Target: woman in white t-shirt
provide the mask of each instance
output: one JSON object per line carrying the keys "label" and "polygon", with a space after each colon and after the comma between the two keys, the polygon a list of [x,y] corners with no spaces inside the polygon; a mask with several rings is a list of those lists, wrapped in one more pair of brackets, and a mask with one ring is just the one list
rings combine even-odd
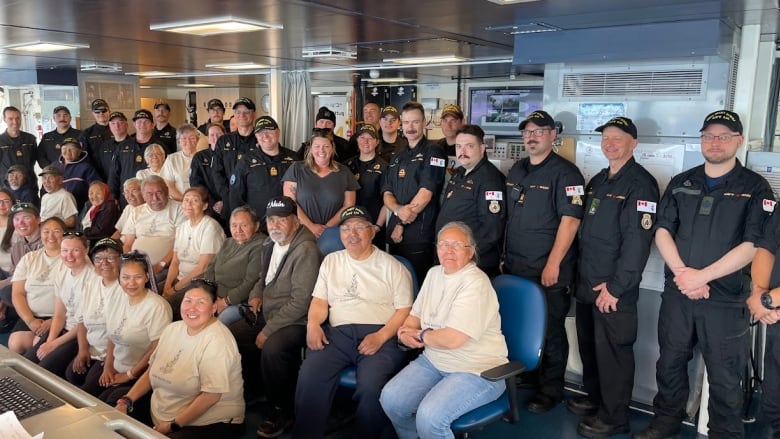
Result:
{"label": "woman in white t-shirt", "polygon": [[202,276],[225,240],[224,232],[218,222],[206,214],[209,204],[208,190],[200,186],[187,189],[182,200],[182,212],[187,219],[177,227],[173,250],[173,257],[169,267],[163,291],[164,297],[168,298],[174,311],[174,321],[179,319],[178,307],[183,296],[183,288],[192,280]]}
{"label": "woman in white t-shirt", "polygon": [[185,320],[173,323],[164,330],[156,349],[149,362],[149,368],[126,394],[117,400],[117,409],[126,413],[151,390],[151,416],[155,430],[172,438],[229,437],[238,437],[243,431],[245,405],[243,397],[243,382],[241,372],[241,362],[236,343],[230,331],[215,317],[217,293],[215,284],[199,278],[186,287],[180,311]]}
{"label": "woman in white t-shirt", "polygon": [[136,176],[137,179],[142,180],[151,175],[155,175],[160,176],[163,167],[166,160],[166,154],[164,148],[158,144],[155,143],[148,145],[144,151],[144,159],[147,165],[147,168],[137,171]]}
{"label": "woman in white t-shirt", "polygon": [[197,149],[198,137],[198,132],[196,127],[191,124],[184,124],[177,128],[177,139],[180,150],[168,156],[159,175],[165,180],[168,187],[170,197],[178,201],[182,201],[184,192],[190,187],[189,178],[191,163]]}
{"label": "woman in white t-shirt", "polygon": [[56,217],[45,220],[40,227],[40,236],[43,248],[25,254],[16,266],[12,280],[12,301],[19,318],[10,335],[8,347],[15,352],[22,353],[33,347],[40,337],[45,336],[51,327],[51,318],[54,314],[55,292],[54,280],[60,269],[61,262],[60,255],[60,244],[66,227],[63,221]]}
{"label": "woman in white t-shirt", "polygon": [[476,243],[470,228],[462,222],[452,222],[445,225],[438,234],[437,253],[441,265],[433,267],[428,273],[408,317],[398,332],[398,341],[411,348],[423,348],[423,353],[386,384],[380,396],[380,403],[391,421],[400,439],[453,437],[450,426],[453,421],[465,413],[499,398],[506,388],[504,380],[493,382],[479,376],[483,371],[506,363],[508,352],[505,340],[501,331],[498,301],[489,279],[475,264]]}
{"label": "woman in white t-shirt", "polygon": [[88,256],[88,241],[81,233],[67,232],[62,239],[60,247],[60,255],[62,263],[54,281],[55,291],[54,313],[47,336],[42,338],[33,348],[28,350],[25,355],[28,359],[59,376],[64,377],[66,368],[78,351],[77,335],[78,315],[82,303],[85,281],[92,269]]}

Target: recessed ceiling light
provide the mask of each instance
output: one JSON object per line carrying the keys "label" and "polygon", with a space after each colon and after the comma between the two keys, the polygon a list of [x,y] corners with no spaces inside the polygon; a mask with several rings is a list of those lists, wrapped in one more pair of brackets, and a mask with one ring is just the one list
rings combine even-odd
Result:
{"label": "recessed ceiling light", "polygon": [[495,3],[501,5],[505,5],[521,3],[528,3],[538,1],[540,0],[487,0],[490,2]]}
{"label": "recessed ceiling light", "polygon": [[126,72],[125,75],[128,75],[144,77],[155,77],[170,76],[175,75],[175,73],[162,71],[145,71],[141,72]]}
{"label": "recessed ceiling light", "polygon": [[150,30],[155,30],[173,32],[177,33],[201,36],[207,36],[231,33],[248,32],[269,29],[281,29],[284,27],[280,24],[272,24],[244,18],[229,16],[191,20],[154,24],[150,25]]}
{"label": "recessed ceiling light", "polygon": [[190,88],[209,88],[214,87],[216,86],[212,84],[200,83],[181,83],[176,85],[179,87]]}
{"label": "recessed ceiling light", "polygon": [[253,62],[239,62],[235,63],[226,63],[206,64],[205,67],[207,68],[211,68],[227,70],[243,70],[262,69],[266,69],[270,67],[269,65],[255,63]]}
{"label": "recessed ceiling light", "polygon": [[33,42],[19,43],[1,46],[2,48],[7,49],[32,52],[49,52],[82,48],[89,48],[89,44],[71,43],[60,43],[41,41],[35,41]]}
{"label": "recessed ceiling light", "polygon": [[410,57],[402,58],[393,58],[383,59],[383,62],[387,62],[399,64],[428,64],[443,63],[460,62],[470,60],[469,58],[462,57],[454,55],[438,55],[436,56]]}

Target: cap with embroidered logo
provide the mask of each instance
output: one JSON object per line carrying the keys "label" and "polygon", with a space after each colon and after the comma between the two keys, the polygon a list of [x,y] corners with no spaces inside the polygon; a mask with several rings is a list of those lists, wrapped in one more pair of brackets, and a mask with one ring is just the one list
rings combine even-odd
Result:
{"label": "cap with embroidered logo", "polygon": [[266,207],[266,218],[273,216],[286,217],[297,213],[297,206],[294,200],[286,196],[278,196],[270,199]]}
{"label": "cap with embroidered logo", "polygon": [[368,212],[367,209],[361,206],[352,206],[343,211],[340,218],[340,224],[342,224],[348,220],[353,218],[357,218],[362,219],[370,223],[373,223],[371,216]]}
{"label": "cap with embroidered logo", "polygon": [[207,110],[210,110],[215,108],[219,108],[223,110],[224,112],[225,108],[225,107],[223,103],[220,99],[214,98],[210,100],[209,100],[207,104]]}
{"label": "cap with embroidered logo", "polygon": [[456,105],[452,104],[447,104],[443,109],[441,115],[442,119],[447,116],[452,116],[459,120],[461,120],[465,117],[460,107]]}
{"label": "cap with embroidered logo", "polygon": [[78,139],[71,137],[66,137],[61,143],[61,144],[64,148],[65,145],[74,145],[80,148],[81,148],[81,145]]}
{"label": "cap with embroidered logo", "polygon": [[709,114],[704,120],[702,127],[699,131],[704,131],[709,126],[713,124],[717,124],[725,126],[731,130],[740,134],[741,136],[743,133],[743,126],[738,114],[734,112],[726,110],[719,110]]}
{"label": "cap with embroidered logo", "polygon": [[358,128],[357,132],[357,136],[360,137],[363,133],[367,133],[371,135],[373,138],[378,139],[378,134],[376,128],[375,128],[370,124],[363,124]]}
{"label": "cap with embroidered logo", "polygon": [[320,120],[323,119],[329,120],[335,124],[336,122],[336,115],[328,108],[324,106],[319,108],[318,112],[315,119],[315,122]]}
{"label": "cap with embroidered logo", "polygon": [[71,113],[67,106],[56,106],[54,109],[52,114],[56,114],[61,111],[64,111],[66,114],[71,115]]}
{"label": "cap with embroidered logo", "polygon": [[106,101],[102,99],[95,99],[91,104],[91,108],[93,112],[99,110],[104,110],[108,109],[108,105]]}
{"label": "cap with embroidered logo", "polygon": [[631,119],[626,117],[615,117],[595,129],[596,132],[603,132],[605,128],[612,126],[620,129],[625,132],[629,134],[636,140],[638,136],[637,128]]}
{"label": "cap with embroidered logo", "polygon": [[527,124],[531,122],[540,127],[546,127],[555,128],[555,122],[553,118],[546,112],[542,110],[537,110],[528,115],[519,125],[519,130],[524,130]]}
{"label": "cap with embroidered logo", "polygon": [[42,171],[37,175],[42,176],[48,174],[62,176],[62,173],[60,169],[53,165],[49,165],[45,167],[44,167]]}
{"label": "cap with embroidered logo", "polygon": [[396,107],[392,106],[393,105],[389,105],[382,108],[380,117],[383,117],[389,114],[394,116],[397,118],[399,117],[399,113]]}
{"label": "cap with embroidered logo", "polygon": [[125,121],[127,121],[127,117],[123,114],[125,113],[120,112],[116,111],[118,112],[112,112],[109,117],[109,121],[113,120],[115,118],[120,118]]}
{"label": "cap with embroidered logo", "polygon": [[270,116],[265,115],[256,119],[254,123],[254,132],[257,133],[262,131],[269,130],[273,131],[279,128],[278,123]]}
{"label": "cap with embroidered logo", "polygon": [[152,113],[145,109],[140,109],[135,112],[132,121],[136,121],[139,119],[146,119],[152,121],[153,119]]}
{"label": "cap with embroidered logo", "polygon": [[255,103],[249,98],[245,97],[241,97],[235,101],[232,107],[233,111],[234,110],[240,105],[244,105],[248,110],[255,111],[256,109]]}

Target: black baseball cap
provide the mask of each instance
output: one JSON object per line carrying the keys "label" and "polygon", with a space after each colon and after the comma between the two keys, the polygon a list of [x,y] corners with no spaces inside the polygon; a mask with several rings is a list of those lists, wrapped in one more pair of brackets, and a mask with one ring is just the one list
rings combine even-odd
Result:
{"label": "black baseball cap", "polygon": [[340,220],[340,225],[350,219],[354,218],[358,218],[371,223],[373,222],[370,213],[368,213],[367,209],[361,206],[353,206],[344,210],[341,215]]}
{"label": "black baseball cap", "polygon": [[75,145],[81,148],[81,145],[79,140],[75,138],[71,137],[66,137],[61,143],[62,146],[66,145],[71,144]]}
{"label": "black baseball cap", "polygon": [[116,112],[112,112],[109,117],[109,121],[113,120],[115,118],[120,118],[125,121],[127,121],[127,117],[122,112],[114,111]]}
{"label": "black baseball cap", "polygon": [[106,101],[102,99],[95,99],[91,104],[91,108],[93,112],[97,110],[106,109],[109,107]]}
{"label": "black baseball cap", "polygon": [[378,134],[376,129],[370,124],[364,124],[359,127],[357,131],[357,135],[358,137],[364,133],[368,133],[373,137],[378,140]]}
{"label": "black baseball cap", "polygon": [[160,107],[164,107],[166,110],[170,112],[171,110],[170,105],[166,102],[159,102],[154,105],[153,109],[155,109],[155,110]]}
{"label": "black baseball cap", "polygon": [[528,115],[526,119],[522,121],[519,125],[519,130],[524,130],[527,124],[531,122],[540,127],[546,127],[555,128],[555,122],[553,118],[546,112],[542,110],[537,110]]}
{"label": "black baseball cap", "polygon": [[599,132],[603,132],[606,127],[612,126],[620,129],[625,132],[629,134],[636,140],[638,136],[637,128],[631,119],[626,117],[614,117],[602,125],[596,128],[595,131]]}
{"label": "black baseball cap", "polygon": [[207,104],[207,109],[209,110],[215,108],[221,108],[224,112],[225,108],[225,107],[223,103],[220,99],[214,98],[210,100],[209,100]]}
{"label": "black baseball cap", "polygon": [[246,106],[246,108],[250,110],[255,111],[256,109],[255,103],[249,98],[245,97],[241,97],[235,101],[232,107],[233,111],[234,110],[238,107],[236,106],[242,105]]}
{"label": "black baseball cap", "polygon": [[278,196],[270,199],[266,207],[266,217],[275,216],[286,217],[297,213],[297,206],[294,200],[286,196]]}
{"label": "black baseball cap", "polygon": [[265,115],[256,119],[254,123],[254,132],[257,133],[261,131],[268,130],[275,130],[279,128],[278,123],[270,116]]}
{"label": "black baseball cap", "polygon": [[132,120],[135,121],[139,119],[146,119],[152,121],[153,121],[153,118],[152,113],[145,109],[140,109],[135,112]]}
{"label": "black baseball cap", "polygon": [[737,132],[741,135],[743,134],[743,126],[737,113],[727,110],[719,110],[709,114],[704,120],[702,127],[699,131],[704,131],[709,126],[713,124],[717,124],[725,126],[731,130]]}
{"label": "black baseball cap", "polygon": [[393,115],[397,118],[399,117],[399,113],[396,107],[392,106],[393,105],[389,105],[382,108],[380,117],[383,117],[389,114]]}
{"label": "black baseball cap", "polygon": [[321,119],[325,119],[329,120],[335,124],[336,122],[336,115],[328,108],[324,106],[320,107],[317,113],[315,120],[315,122],[321,120]]}
{"label": "black baseball cap", "polygon": [[67,106],[58,106],[53,109],[53,113],[51,114],[56,114],[61,111],[65,111],[68,115],[71,115],[71,113]]}
{"label": "black baseball cap", "polygon": [[456,105],[452,104],[447,104],[443,109],[441,115],[442,120],[446,116],[450,115],[456,118],[456,119],[461,120],[465,117],[460,107]]}
{"label": "black baseball cap", "polygon": [[89,254],[92,257],[98,252],[105,249],[111,249],[115,251],[121,255],[123,252],[123,245],[121,241],[110,238],[103,238],[96,243],[90,250]]}

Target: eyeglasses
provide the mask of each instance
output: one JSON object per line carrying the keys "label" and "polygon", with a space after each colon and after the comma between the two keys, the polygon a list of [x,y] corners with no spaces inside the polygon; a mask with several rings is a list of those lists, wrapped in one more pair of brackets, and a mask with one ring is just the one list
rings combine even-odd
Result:
{"label": "eyeglasses", "polygon": [[0,204],[7,204],[9,205],[13,204],[13,200],[9,199],[0,199]]}
{"label": "eyeglasses", "polygon": [[351,226],[345,225],[341,225],[339,228],[341,232],[347,233],[356,232],[361,233],[373,227],[374,226],[368,225],[355,225]]}
{"label": "eyeglasses", "polygon": [[538,129],[530,130],[522,130],[521,133],[523,137],[537,136],[542,136],[545,132],[553,130],[550,128],[536,128]]}
{"label": "eyeglasses", "polygon": [[99,114],[105,113],[109,110],[105,109],[97,109],[92,111],[94,112],[92,113]]}
{"label": "eyeglasses", "polygon": [[31,203],[23,202],[19,202],[21,203],[17,203],[12,206],[11,211],[14,213],[21,211],[25,209],[33,209],[37,210],[37,208]]}
{"label": "eyeglasses", "polygon": [[701,140],[707,142],[711,142],[716,139],[725,142],[729,141],[736,136],[737,136],[741,135],[737,133],[733,134],[725,134],[717,135],[707,134],[703,134],[700,136]]}
{"label": "eyeglasses", "polygon": [[455,242],[441,241],[436,244],[437,248],[443,250],[447,250],[451,249],[457,251],[467,248],[471,247],[471,245],[460,242]]}
{"label": "eyeglasses", "polygon": [[101,264],[105,262],[112,263],[116,262],[119,258],[118,256],[95,256],[93,259],[94,264]]}

